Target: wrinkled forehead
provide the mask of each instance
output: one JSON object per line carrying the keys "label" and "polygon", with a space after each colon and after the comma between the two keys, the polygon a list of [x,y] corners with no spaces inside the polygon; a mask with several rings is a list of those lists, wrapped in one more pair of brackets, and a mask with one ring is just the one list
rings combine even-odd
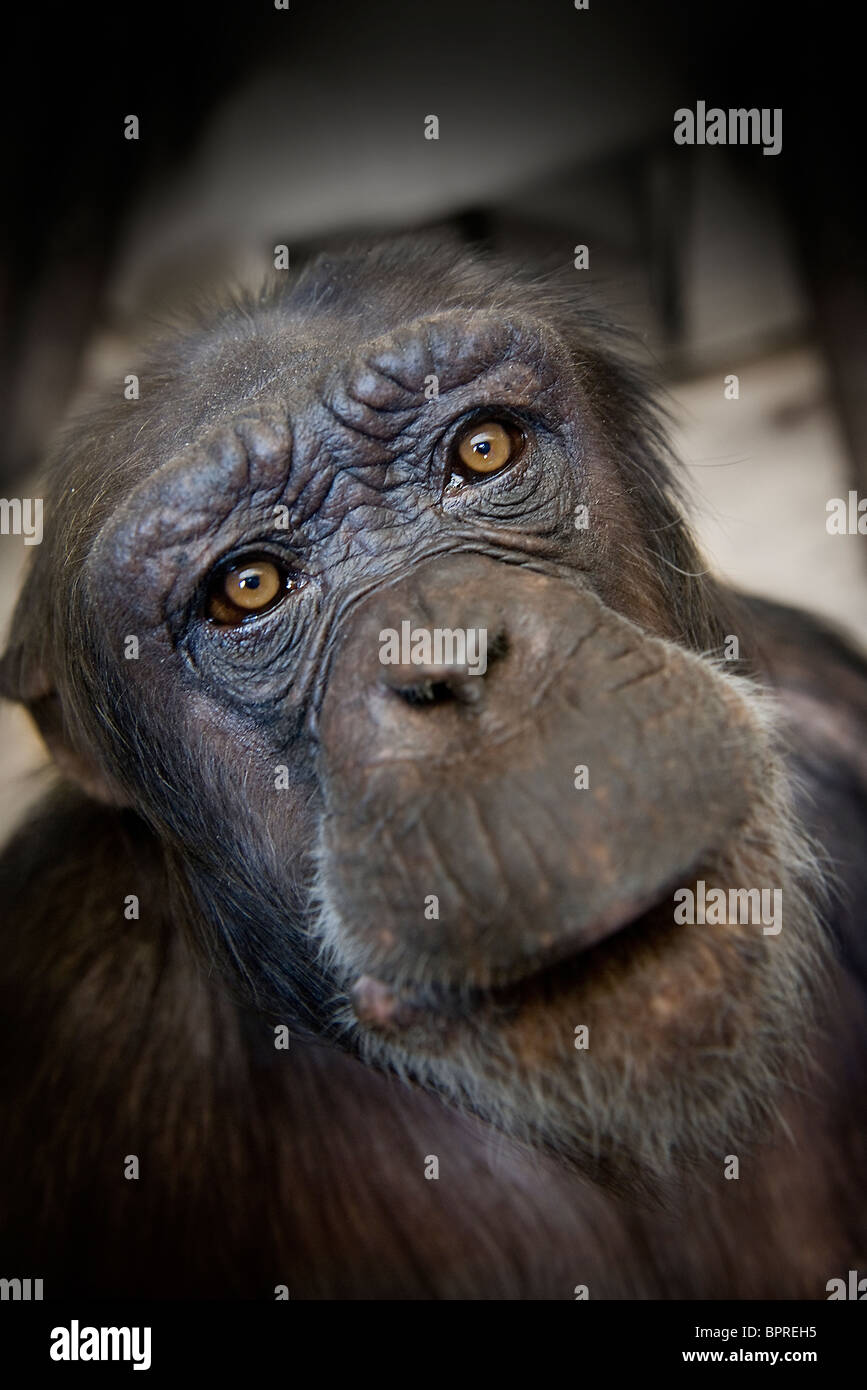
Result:
{"label": "wrinkled forehead", "polygon": [[[214,345],[215,360],[196,363],[183,380],[185,396],[201,391],[215,406],[190,425],[184,437],[161,441],[150,430],[151,454],[142,467],[131,469],[134,484],[103,530],[120,555],[125,548],[146,546],[171,527],[181,540],[211,529],[221,499],[235,507],[241,497],[273,501],[304,494],[307,508],[314,508],[340,470],[384,470],[413,459],[421,468],[430,438],[455,416],[479,406],[499,405],[557,420],[564,416],[573,378],[565,345],[551,328],[529,318],[455,309],[405,322],[373,338],[361,338],[353,348],[323,322],[296,347],[296,325],[268,318],[246,345],[238,339]],[[148,449],[149,431],[144,428],[136,437],[136,449]]]}
{"label": "wrinkled forehead", "polygon": [[175,377],[186,395],[213,407],[213,420],[261,399],[284,404],[288,415],[302,408],[311,398],[342,402],[347,413],[352,414],[351,401],[382,412],[398,410],[461,385],[498,366],[511,366],[516,374],[530,369],[537,379],[565,366],[565,345],[551,326],[525,313],[456,306],[420,314],[398,315],[384,307],[363,306],[352,313],[342,313],[330,305],[317,312],[292,311],[279,302],[259,312],[249,323],[223,325],[212,335],[202,334],[185,360],[183,345],[174,360]]}
{"label": "wrinkled forehead", "polygon": [[[172,471],[158,509],[194,506],[195,496],[185,497],[181,473],[208,492],[249,475],[250,486],[273,486],[292,453],[316,459],[319,467],[351,462],[365,441],[398,437],[415,411],[420,431],[445,407],[456,409],[478,389],[478,403],[543,404],[543,397],[574,374],[559,333],[514,302],[495,309],[463,306],[444,290],[447,307],[418,313],[431,291],[386,282],[378,298],[372,279],[355,284],[337,275],[331,281],[319,279],[251,305],[239,303],[204,317],[193,330],[156,343],[140,364],[140,398],[129,402],[107,397],[72,425],[52,464],[51,528],[68,554],[85,554],[147,479]],[[251,449],[234,438],[237,423],[251,417],[265,422],[268,443]]]}

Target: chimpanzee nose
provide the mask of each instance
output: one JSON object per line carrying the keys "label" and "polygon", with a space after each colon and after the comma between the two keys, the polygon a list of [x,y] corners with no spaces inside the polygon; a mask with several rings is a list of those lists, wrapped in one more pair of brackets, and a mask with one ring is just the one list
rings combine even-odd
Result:
{"label": "chimpanzee nose", "polygon": [[404,759],[421,764],[425,759],[458,755],[473,748],[483,722],[491,738],[509,720],[514,704],[509,692],[529,663],[532,667],[550,646],[549,638],[535,640],[537,624],[524,620],[514,598],[514,580],[500,561],[470,553],[424,560],[401,578],[371,590],[342,616],[336,636],[328,695],[316,717],[318,737],[323,738],[334,719],[344,728],[349,721],[358,731],[360,756],[371,763]]}
{"label": "chimpanzee nose", "polygon": [[[483,698],[486,679],[491,666],[505,655],[507,648],[505,632],[501,629],[493,633],[486,629],[483,634],[475,633],[476,647],[464,660],[412,664],[400,662],[383,666],[380,679],[382,683],[410,705],[427,708],[453,701],[466,705],[476,704]],[[434,632],[432,641],[437,640]]]}

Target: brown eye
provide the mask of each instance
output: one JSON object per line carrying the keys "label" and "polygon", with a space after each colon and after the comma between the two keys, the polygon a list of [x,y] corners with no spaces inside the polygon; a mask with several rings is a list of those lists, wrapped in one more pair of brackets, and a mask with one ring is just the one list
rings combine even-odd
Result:
{"label": "brown eye", "polygon": [[464,476],[492,474],[502,469],[516,458],[524,440],[518,429],[494,420],[473,424],[457,437],[456,445],[455,472]]}
{"label": "brown eye", "polygon": [[289,586],[288,573],[272,560],[264,558],[245,561],[227,567],[218,572],[209,591],[207,609],[209,618],[218,623],[236,624],[248,617],[262,612],[273,606],[284,594]]}

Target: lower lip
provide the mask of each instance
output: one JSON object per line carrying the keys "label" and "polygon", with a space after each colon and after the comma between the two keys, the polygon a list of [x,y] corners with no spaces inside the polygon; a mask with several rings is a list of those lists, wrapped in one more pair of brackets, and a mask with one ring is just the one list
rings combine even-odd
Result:
{"label": "lower lip", "polygon": [[644,931],[652,928],[655,914],[662,910],[666,921],[671,921],[668,896],[657,899],[643,911],[619,916],[616,926],[610,923],[589,941],[561,943],[544,962],[538,961],[525,974],[491,987],[468,988],[461,990],[434,987],[394,988],[374,975],[359,976],[348,993],[356,1018],[361,1025],[374,1031],[399,1034],[415,1027],[440,1028],[467,1018],[474,1010],[474,1005],[497,1001],[504,1003],[513,1002],[524,991],[571,966],[579,969],[588,964],[595,950],[606,946],[611,940],[635,929]]}

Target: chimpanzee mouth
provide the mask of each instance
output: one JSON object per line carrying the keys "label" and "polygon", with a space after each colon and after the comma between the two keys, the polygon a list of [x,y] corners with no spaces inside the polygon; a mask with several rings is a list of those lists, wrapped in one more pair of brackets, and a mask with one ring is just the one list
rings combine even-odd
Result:
{"label": "chimpanzee mouth", "polygon": [[507,1016],[528,1007],[549,1004],[589,975],[609,964],[615,955],[620,958],[640,936],[643,941],[651,931],[657,937],[674,928],[670,888],[639,911],[625,910],[605,923],[599,922],[590,936],[583,932],[580,939],[568,936],[525,961],[509,978],[487,984],[421,983],[407,979],[396,985],[369,973],[358,976],[348,993],[355,1017],[364,1028],[380,1033],[406,1035],[416,1030],[426,1033],[446,1031],[481,1014]]}

